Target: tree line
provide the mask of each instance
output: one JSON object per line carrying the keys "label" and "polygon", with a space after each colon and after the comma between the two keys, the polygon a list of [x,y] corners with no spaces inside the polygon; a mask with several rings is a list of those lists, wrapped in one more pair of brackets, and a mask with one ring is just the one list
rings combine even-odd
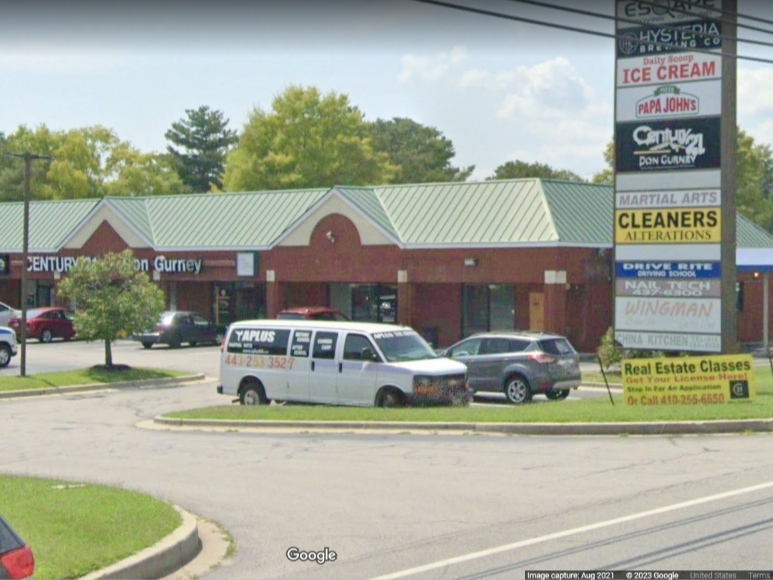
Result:
{"label": "tree line", "polygon": [[[476,166],[458,167],[451,163],[456,154],[453,143],[441,131],[406,118],[367,120],[361,110],[351,103],[347,95],[335,92],[323,94],[316,88],[293,85],[273,99],[270,109],[252,108],[240,133],[231,128],[222,112],[205,106],[189,110],[164,133],[168,145],[163,153],[144,153],[106,127],[96,126],[54,132],[44,125],[32,128],[23,125],[7,136],[0,131],[0,150],[7,152],[29,151],[54,158],[33,164],[31,180],[34,199],[67,199],[112,196],[141,196],[329,187],[335,184],[361,185],[466,181]],[[769,146],[756,143],[752,137],[739,128],[736,198],[739,211],[769,231],[773,231],[773,155]],[[486,179],[541,178],[580,182],[611,183],[613,143],[609,143],[604,152],[607,168],[588,179],[568,170],[517,160],[504,162]],[[0,158],[0,201],[23,200],[23,164],[12,158]]]}

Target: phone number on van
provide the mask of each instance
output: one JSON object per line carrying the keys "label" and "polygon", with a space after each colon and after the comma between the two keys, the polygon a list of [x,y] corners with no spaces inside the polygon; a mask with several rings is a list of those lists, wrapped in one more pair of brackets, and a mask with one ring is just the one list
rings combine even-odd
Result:
{"label": "phone number on van", "polygon": [[225,361],[225,365],[253,368],[284,369],[293,369],[294,358],[290,357],[268,356],[254,355],[231,354],[226,357]]}

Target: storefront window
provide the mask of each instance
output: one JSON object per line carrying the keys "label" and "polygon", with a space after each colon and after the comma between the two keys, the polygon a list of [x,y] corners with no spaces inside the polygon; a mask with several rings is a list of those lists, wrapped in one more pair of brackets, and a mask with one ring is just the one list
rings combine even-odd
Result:
{"label": "storefront window", "polygon": [[462,336],[469,336],[478,332],[483,332],[491,330],[512,330],[514,326],[513,301],[513,287],[509,285],[484,285],[463,285],[462,290]]}
{"label": "storefront window", "polygon": [[352,284],[351,289],[351,305],[352,321],[393,323],[397,322],[397,287],[392,285],[372,284]]}

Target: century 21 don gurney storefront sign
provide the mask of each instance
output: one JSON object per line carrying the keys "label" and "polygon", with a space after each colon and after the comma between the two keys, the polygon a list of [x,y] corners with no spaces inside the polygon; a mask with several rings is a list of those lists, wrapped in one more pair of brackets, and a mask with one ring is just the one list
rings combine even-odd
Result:
{"label": "century 21 don gurney storefront sign", "polygon": [[[202,267],[202,259],[170,258],[161,255],[151,260],[134,258],[135,268],[140,271],[149,272],[152,265],[153,271],[164,273],[177,273],[200,274]],[[28,256],[27,272],[41,272],[66,273],[74,266],[79,257],[36,256]],[[95,257],[83,256],[79,258],[91,261],[99,259]]]}

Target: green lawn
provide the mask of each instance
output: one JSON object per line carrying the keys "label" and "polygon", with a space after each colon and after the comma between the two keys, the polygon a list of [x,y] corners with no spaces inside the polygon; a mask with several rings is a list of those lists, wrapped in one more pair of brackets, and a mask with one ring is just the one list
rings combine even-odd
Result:
{"label": "green lawn", "polygon": [[121,560],[155,543],[175,530],[181,523],[181,517],[172,506],[144,494],[97,485],[35,478],[0,475],[0,509],[3,516],[32,549],[35,559],[35,578],[48,579],[64,579],[77,578]]}
{"label": "green lawn", "polygon": [[133,368],[126,370],[112,371],[96,368],[89,368],[74,371],[43,373],[24,377],[16,376],[0,376],[0,392],[8,391],[37,389],[53,387],[72,386],[99,383],[107,383],[169,378],[189,375],[190,373],[161,369]]}
{"label": "green lawn", "polygon": [[[540,396],[541,402],[521,406],[497,405],[463,408],[440,407],[392,409],[336,407],[296,405],[254,407],[235,404],[170,413],[165,417],[187,419],[310,421],[396,421],[465,422],[597,422],[684,421],[730,419],[762,419],[773,418],[773,379],[769,368],[757,366],[754,371],[756,397],[753,401],[708,405],[642,407],[624,405],[622,395],[613,395],[614,406],[607,396],[581,401],[546,401]],[[619,384],[619,374],[615,380]]]}

